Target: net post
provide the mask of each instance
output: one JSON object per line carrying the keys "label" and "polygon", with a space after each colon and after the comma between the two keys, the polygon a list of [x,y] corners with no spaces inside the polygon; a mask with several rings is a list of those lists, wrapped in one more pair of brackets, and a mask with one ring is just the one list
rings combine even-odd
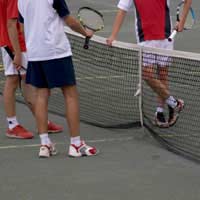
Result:
{"label": "net post", "polygon": [[142,55],[143,51],[142,47],[140,47],[139,52],[139,69],[138,73],[139,79],[139,84],[138,84],[140,92],[139,97],[139,103],[138,101],[139,105],[139,109],[140,121],[142,128],[144,124],[143,117],[142,101],[143,96],[142,85],[142,62],[143,64],[142,59]]}

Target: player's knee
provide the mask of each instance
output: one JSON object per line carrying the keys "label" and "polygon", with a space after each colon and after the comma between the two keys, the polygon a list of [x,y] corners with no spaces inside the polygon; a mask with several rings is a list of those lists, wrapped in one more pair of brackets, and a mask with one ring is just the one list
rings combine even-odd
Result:
{"label": "player's knee", "polygon": [[78,92],[76,86],[65,86],[67,87],[63,87],[62,90],[63,94],[65,97],[66,98],[70,100],[70,99],[74,100],[72,99],[77,99],[78,97]]}
{"label": "player's knee", "polygon": [[144,68],[143,71],[143,75],[142,73],[143,80],[148,81],[152,80],[154,77],[153,68]]}
{"label": "player's knee", "polygon": [[6,87],[10,89],[11,90],[16,90],[19,84],[19,81],[18,76],[7,76],[6,81]]}
{"label": "player's knee", "polygon": [[148,73],[144,74],[143,75],[143,80],[147,81],[147,82],[152,80],[153,79],[153,75]]}

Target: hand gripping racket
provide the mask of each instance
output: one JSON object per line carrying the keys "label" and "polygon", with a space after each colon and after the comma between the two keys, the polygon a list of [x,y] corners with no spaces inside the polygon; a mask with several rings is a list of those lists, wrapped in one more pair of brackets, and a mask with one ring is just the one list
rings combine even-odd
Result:
{"label": "hand gripping racket", "polygon": [[[184,26],[184,30],[188,30],[192,29],[192,28],[195,23],[196,18],[194,10],[193,11],[192,7],[190,7],[186,20]],[[184,0],[180,2],[177,7],[176,12],[176,21],[179,22],[183,11],[184,4]],[[172,41],[175,37],[178,31],[177,30],[173,30],[173,31],[170,36],[169,35],[168,41]]]}
{"label": "hand gripping racket", "polygon": [[[78,11],[78,19],[84,28],[88,29],[94,32],[96,32],[102,30],[104,27],[104,22],[103,15],[98,11],[92,8],[88,7],[80,7]],[[89,43],[90,37],[87,37],[85,38],[84,49],[88,49],[89,47]]]}

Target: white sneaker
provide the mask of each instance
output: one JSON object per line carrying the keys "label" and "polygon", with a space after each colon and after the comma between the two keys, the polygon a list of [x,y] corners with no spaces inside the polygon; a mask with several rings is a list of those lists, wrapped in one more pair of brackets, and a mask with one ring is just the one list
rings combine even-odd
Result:
{"label": "white sneaker", "polygon": [[86,145],[84,141],[81,141],[81,145],[80,146],[76,146],[72,144],[69,146],[69,150],[68,155],[71,157],[76,157],[89,156],[93,156],[97,154],[98,152],[96,148],[94,147],[93,147]]}
{"label": "white sneaker", "polygon": [[39,157],[42,158],[49,158],[49,157],[57,154],[57,151],[54,144],[50,144],[52,145],[41,145],[39,153]]}

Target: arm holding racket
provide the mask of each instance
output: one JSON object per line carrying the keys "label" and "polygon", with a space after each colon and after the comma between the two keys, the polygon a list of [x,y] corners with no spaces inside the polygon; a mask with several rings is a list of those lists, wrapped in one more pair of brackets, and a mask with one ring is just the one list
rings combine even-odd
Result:
{"label": "arm holding racket", "polygon": [[89,31],[82,26],[80,22],[70,15],[69,15],[65,17],[64,20],[67,26],[69,26],[72,30],[81,34],[86,37],[92,37],[93,33],[92,31]]}
{"label": "arm holding racket", "polygon": [[172,41],[175,37],[178,32],[182,32],[183,30],[187,30],[192,29],[192,27],[195,21],[195,15],[193,9],[191,8],[192,0],[182,0],[178,5],[176,11],[177,11],[176,16],[176,20],[177,22],[175,27],[168,39],[168,41]]}
{"label": "arm holding racket", "polygon": [[[104,27],[104,22],[103,15],[98,11],[92,8],[88,7],[83,7],[79,8],[77,16],[78,16],[78,19],[82,26],[86,29],[88,33],[93,33],[102,30]],[[88,49],[89,47],[89,43],[91,36],[89,35],[87,35],[85,39],[84,49]]]}

